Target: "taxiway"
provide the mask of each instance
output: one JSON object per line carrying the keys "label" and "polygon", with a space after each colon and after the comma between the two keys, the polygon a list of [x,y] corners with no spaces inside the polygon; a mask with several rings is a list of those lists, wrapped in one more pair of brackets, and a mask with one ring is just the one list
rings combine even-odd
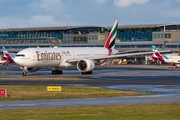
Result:
{"label": "taxiway", "polygon": [[[29,73],[29,76],[25,77],[38,77],[43,78],[45,77],[50,79],[48,80],[8,80],[3,80],[3,78],[23,78],[20,70],[14,68],[8,69],[8,67],[4,70],[0,76],[0,84],[3,85],[45,85],[60,85],[83,86],[91,86],[102,87],[110,89],[132,90],[136,91],[149,92],[156,92],[159,94],[151,95],[136,96],[118,97],[96,98],[72,99],[66,99],[44,100],[38,100],[16,101],[0,101],[0,109],[26,108],[31,108],[54,107],[77,106],[83,106],[106,105],[110,105],[133,104],[140,104],[161,103],[165,103],[180,102],[180,69],[171,68],[171,69],[166,66],[147,66],[143,65],[139,66],[138,65],[128,66],[114,66],[98,67],[93,71],[93,75],[81,75],[77,69],[73,68],[63,69],[64,75],[51,75],[51,71],[43,70],[33,73]],[[81,78],[81,80],[50,80],[54,77],[58,77]]]}

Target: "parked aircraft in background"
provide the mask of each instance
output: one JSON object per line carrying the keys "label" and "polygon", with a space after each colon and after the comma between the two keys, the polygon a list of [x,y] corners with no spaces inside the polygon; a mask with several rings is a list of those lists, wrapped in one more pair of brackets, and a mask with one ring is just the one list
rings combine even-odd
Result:
{"label": "parked aircraft in background", "polygon": [[157,57],[155,53],[153,53],[152,58],[152,59],[155,63],[159,62],[158,55]]}
{"label": "parked aircraft in background", "polygon": [[152,59],[156,62],[159,61],[167,63],[171,63],[175,65],[176,67],[180,67],[180,56],[176,56],[168,55],[162,56],[154,45],[152,45],[152,49],[153,53]]}
{"label": "parked aircraft in background", "polygon": [[104,63],[107,59],[118,58],[127,56],[131,56],[145,54],[152,54],[152,50],[151,52],[136,53],[122,54],[117,54],[118,52],[119,51],[114,49],[115,42],[118,26],[118,21],[116,20],[111,30],[105,43],[104,47],[75,47],[57,48],[59,47],[51,48],[27,48],[22,50],[17,53],[15,59],[15,63],[18,64],[23,71],[23,76],[26,76],[28,71],[30,72],[34,72],[38,70],[42,67],[52,67],[56,69],[52,71],[52,74],[63,74],[62,70],[59,70],[60,67],[63,67],[76,66],[78,70],[84,74],[92,74],[92,71],[95,67],[95,65],[99,65],[103,61]]}
{"label": "parked aircraft in background", "polygon": [[6,65],[7,64],[7,60],[0,60],[0,65]]}
{"label": "parked aircraft in background", "polygon": [[2,56],[2,60],[6,60],[8,65],[8,63],[14,63],[14,60],[16,53],[9,53],[4,46],[3,48],[2,46],[3,55]]}

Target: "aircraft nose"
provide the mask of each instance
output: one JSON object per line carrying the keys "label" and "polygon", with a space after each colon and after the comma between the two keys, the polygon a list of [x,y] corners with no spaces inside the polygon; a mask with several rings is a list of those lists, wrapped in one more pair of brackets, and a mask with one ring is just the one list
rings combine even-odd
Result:
{"label": "aircraft nose", "polygon": [[16,57],[15,56],[14,61],[15,63],[19,65],[22,65],[22,62],[20,58]]}
{"label": "aircraft nose", "polygon": [[17,65],[19,63],[16,57],[15,56],[14,61]]}

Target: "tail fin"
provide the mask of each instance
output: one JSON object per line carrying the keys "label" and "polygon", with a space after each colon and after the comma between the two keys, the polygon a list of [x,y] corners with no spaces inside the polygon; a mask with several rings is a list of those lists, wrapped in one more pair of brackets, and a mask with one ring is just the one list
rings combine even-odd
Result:
{"label": "tail fin", "polygon": [[2,47],[3,54],[7,54],[8,52],[5,47]]}
{"label": "tail fin", "polygon": [[162,56],[154,45],[152,45],[153,56],[159,59],[160,61],[165,62],[165,59],[168,57],[164,57]]}
{"label": "tail fin", "polygon": [[152,46],[153,55],[151,56],[154,62],[157,62],[159,60],[158,57],[159,56],[156,56],[155,52],[157,52],[157,48],[153,45]]}
{"label": "tail fin", "polygon": [[115,21],[110,33],[109,33],[108,37],[104,46],[104,48],[110,49],[114,47],[115,43],[116,36],[118,27],[118,20],[115,20]]}
{"label": "tail fin", "polygon": [[14,62],[14,58],[15,56],[10,55],[10,54],[6,49],[5,47],[2,47],[3,54],[2,58],[6,60],[8,60],[9,63],[13,63]]}
{"label": "tail fin", "polygon": [[152,46],[152,50],[153,52],[157,52],[158,51],[156,47],[153,45]]}

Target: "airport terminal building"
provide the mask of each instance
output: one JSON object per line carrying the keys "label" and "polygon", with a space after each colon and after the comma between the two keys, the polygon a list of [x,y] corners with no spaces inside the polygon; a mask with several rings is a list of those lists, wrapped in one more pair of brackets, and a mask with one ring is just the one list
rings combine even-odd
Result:
{"label": "airport terminal building", "polygon": [[[8,49],[22,49],[30,47],[38,47],[36,46],[43,47],[55,46],[66,47],[73,46],[77,47],[82,46],[103,46],[106,39],[111,28],[111,26],[65,26],[61,27],[52,27],[30,28],[20,28],[4,29],[0,29],[0,40],[1,46],[5,46]],[[135,49],[151,49],[151,45],[156,45],[156,47],[161,48],[165,48],[172,49],[176,50],[180,48],[180,24],[151,24],[149,25],[134,25],[118,26],[118,30],[117,35],[116,44],[115,48],[120,50]]]}

